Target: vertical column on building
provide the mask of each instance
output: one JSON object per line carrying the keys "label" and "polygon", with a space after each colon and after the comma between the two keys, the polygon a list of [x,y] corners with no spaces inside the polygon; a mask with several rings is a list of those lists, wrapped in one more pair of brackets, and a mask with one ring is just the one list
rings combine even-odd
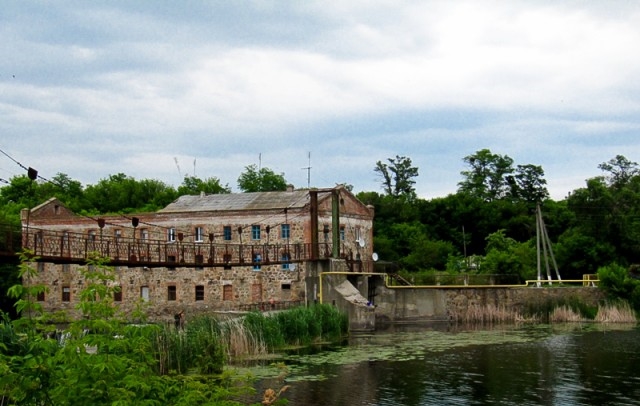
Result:
{"label": "vertical column on building", "polygon": [[333,189],[332,192],[332,250],[332,256],[334,259],[338,259],[340,255],[340,222],[339,203],[340,195],[338,189]]}
{"label": "vertical column on building", "polygon": [[318,194],[317,190],[313,189],[309,191],[310,199],[310,208],[311,240],[311,260],[317,260],[319,256],[318,234],[319,230],[318,225]]}

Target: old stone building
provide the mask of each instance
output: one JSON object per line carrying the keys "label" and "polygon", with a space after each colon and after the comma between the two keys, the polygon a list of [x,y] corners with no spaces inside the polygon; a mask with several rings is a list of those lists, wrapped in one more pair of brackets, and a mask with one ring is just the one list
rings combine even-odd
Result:
{"label": "old stone building", "polygon": [[39,273],[34,283],[44,283],[49,290],[38,298],[48,312],[66,310],[72,316],[78,315],[75,309],[79,293],[86,286],[78,267],[86,266],[86,259],[93,251],[109,258],[115,273],[115,283],[121,290],[114,295],[114,303],[126,314],[143,307],[150,320],[170,320],[183,309],[188,315],[217,311],[224,311],[316,301],[318,293],[314,278],[319,269],[329,269],[331,260],[341,264],[341,269],[350,272],[367,272],[371,270],[373,209],[364,205],[342,186],[332,189],[189,196],[183,196],[158,212],[92,217],[74,214],[55,198],[22,213],[23,231],[23,245],[33,250],[38,259],[34,264]]}

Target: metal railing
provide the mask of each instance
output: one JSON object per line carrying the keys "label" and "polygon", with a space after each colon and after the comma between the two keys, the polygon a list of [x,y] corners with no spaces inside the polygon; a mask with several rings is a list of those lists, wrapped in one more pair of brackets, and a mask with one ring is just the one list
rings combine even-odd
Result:
{"label": "metal railing", "polygon": [[167,267],[178,266],[201,267],[208,266],[225,267],[295,263],[317,259],[325,259],[331,257],[332,247],[330,243],[320,243],[315,257],[310,243],[270,244],[250,244],[219,242],[202,242],[168,241],[109,236],[93,235],[37,229],[23,229],[22,244],[25,248],[30,249],[38,260],[57,263],[83,263],[93,255],[108,257],[112,265],[145,266],[162,266]]}

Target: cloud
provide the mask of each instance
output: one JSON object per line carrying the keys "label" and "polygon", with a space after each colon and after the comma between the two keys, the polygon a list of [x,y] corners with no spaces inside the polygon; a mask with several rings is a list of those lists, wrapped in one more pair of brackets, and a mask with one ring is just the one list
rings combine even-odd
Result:
{"label": "cloud", "polygon": [[356,190],[380,190],[373,169],[376,161],[399,155],[410,156],[421,172],[416,186],[421,196],[432,197],[456,191],[463,157],[483,148],[511,156],[519,163],[542,164],[555,197],[566,195],[566,186],[597,173],[597,165],[622,152],[637,162],[640,146],[633,136],[639,128],[640,56],[635,49],[640,40],[640,13],[633,3],[488,1],[368,2],[305,2],[187,3],[179,7],[163,1],[151,3],[115,2],[41,5],[9,2],[0,18],[1,53],[10,56],[0,60],[0,144],[18,156],[42,166],[42,173],[64,172],[88,184],[117,172],[180,183],[173,158],[186,163],[197,159],[197,174],[217,177],[234,188],[239,173],[262,153],[267,165],[300,187],[307,184],[308,153],[312,154],[311,182],[322,187],[344,182],[353,184]]}

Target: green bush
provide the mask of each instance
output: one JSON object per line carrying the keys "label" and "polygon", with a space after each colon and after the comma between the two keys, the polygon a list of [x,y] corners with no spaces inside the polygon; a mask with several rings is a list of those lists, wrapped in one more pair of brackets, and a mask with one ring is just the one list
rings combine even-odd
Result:
{"label": "green bush", "polygon": [[628,302],[636,312],[640,311],[640,281],[631,277],[627,269],[615,263],[606,266],[600,267],[597,272],[599,283],[599,287],[604,290],[611,298],[622,299]]}

